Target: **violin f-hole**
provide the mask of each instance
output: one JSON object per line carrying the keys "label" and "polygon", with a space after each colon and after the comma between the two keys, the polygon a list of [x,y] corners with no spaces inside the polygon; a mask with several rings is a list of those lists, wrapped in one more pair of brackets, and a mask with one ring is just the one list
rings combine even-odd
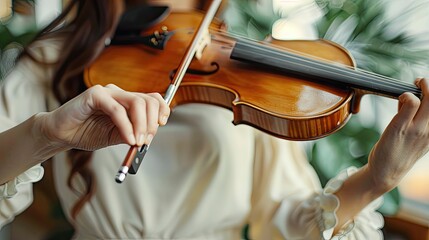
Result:
{"label": "violin f-hole", "polygon": [[[194,69],[190,68],[186,71],[187,74],[191,74],[203,76],[206,76],[214,74],[219,71],[220,67],[218,63],[214,62],[213,61],[210,65],[210,66],[214,66],[214,69],[212,70],[206,70],[208,71]],[[170,80],[173,80],[175,74],[177,70],[178,69],[175,69],[171,71],[169,75]]]}

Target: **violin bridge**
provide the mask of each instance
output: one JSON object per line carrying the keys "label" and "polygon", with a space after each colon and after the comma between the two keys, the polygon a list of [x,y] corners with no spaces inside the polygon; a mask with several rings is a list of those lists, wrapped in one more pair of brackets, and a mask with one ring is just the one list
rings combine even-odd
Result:
{"label": "violin bridge", "polygon": [[206,29],[202,38],[199,44],[197,50],[196,48],[195,57],[199,60],[200,60],[202,56],[202,54],[206,46],[208,46],[211,42],[211,37],[209,32],[208,29]]}

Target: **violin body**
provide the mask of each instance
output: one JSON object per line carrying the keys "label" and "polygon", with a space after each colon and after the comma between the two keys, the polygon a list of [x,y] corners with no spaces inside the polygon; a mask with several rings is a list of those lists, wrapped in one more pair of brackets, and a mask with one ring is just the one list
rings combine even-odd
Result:
{"label": "violin body", "polygon": [[[230,36],[220,29],[220,23],[213,22],[210,31],[211,42],[203,49],[201,57],[193,59],[172,102],[171,107],[181,104],[192,103],[205,103],[228,108],[234,112],[233,124],[247,124],[277,137],[293,140],[305,140],[316,139],[330,134],[339,129],[347,122],[355,108],[354,103],[359,98],[353,88],[336,86],[287,74],[276,69],[231,59],[230,57],[236,43],[236,38]],[[164,20],[141,34],[151,34],[167,26],[169,32],[173,33],[161,49],[157,49],[141,44],[111,46],[107,47],[95,62],[85,70],[84,77],[86,86],[114,84],[128,91],[149,93],[154,92],[165,93],[171,81],[171,76],[177,68],[203,15],[197,12],[172,13]],[[307,41],[272,41],[268,43],[263,42],[259,44],[268,44],[282,51],[299,52],[311,58],[323,59],[353,68],[354,60],[344,48],[325,40]]]}

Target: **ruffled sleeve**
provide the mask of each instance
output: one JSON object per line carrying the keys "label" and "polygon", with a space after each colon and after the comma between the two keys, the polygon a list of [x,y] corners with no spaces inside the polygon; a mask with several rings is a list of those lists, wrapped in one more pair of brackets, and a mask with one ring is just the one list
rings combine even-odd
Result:
{"label": "ruffled sleeve", "polygon": [[[49,79],[52,77],[53,69],[49,64],[36,63],[27,57],[23,57],[18,63],[14,69],[0,84],[0,132],[7,130],[24,121],[36,113],[48,111],[52,101],[53,95],[50,90]],[[4,184],[0,185],[0,228],[12,220],[18,214],[27,208],[33,201],[32,183],[39,181],[43,176],[44,171],[40,164],[32,167],[18,176]],[[34,57],[46,63],[52,60],[52,54],[59,51],[55,48],[50,47],[57,45],[47,41],[46,45],[42,45],[38,43],[30,50],[34,55]]]}
{"label": "ruffled sleeve", "polygon": [[373,201],[354,218],[353,221],[345,225],[336,236],[333,236],[334,229],[337,225],[336,211],[340,204],[339,199],[333,194],[339,190],[346,179],[357,171],[359,171],[354,167],[350,167],[342,172],[334,178],[329,181],[325,187],[322,193],[315,198],[316,205],[321,209],[316,210],[317,219],[319,219],[319,228],[323,233],[323,238],[326,239],[363,239],[384,239],[380,229],[384,226],[384,221],[382,215],[376,211],[381,205],[384,199],[381,197]]}
{"label": "ruffled sleeve", "polygon": [[10,181],[0,186],[0,228],[13,220],[15,216],[23,211],[32,203],[33,199],[32,186],[31,184],[38,181],[43,177],[44,169],[40,165],[36,165],[26,171]]}
{"label": "ruffled sleeve", "polygon": [[14,197],[17,193],[20,186],[30,183],[33,183],[38,181],[43,177],[44,169],[40,165],[36,165],[29,169],[12,180],[2,185],[0,185],[0,201]]}
{"label": "ruffled sleeve", "polygon": [[334,229],[337,225],[337,219],[336,212],[340,205],[339,199],[333,194],[341,188],[344,181],[351,175],[357,171],[355,167],[350,167],[342,172],[334,178],[329,181],[323,190],[319,193],[315,193],[297,205],[291,205],[289,200],[285,199],[281,204],[275,218],[276,225],[280,228],[284,235],[289,237],[291,232],[290,228],[295,228],[304,229],[304,231],[291,231],[298,235],[293,235],[294,239],[330,239],[335,240],[339,239],[352,240],[383,240],[383,235],[380,229],[384,226],[384,221],[382,215],[376,211],[382,205],[382,196],[372,202],[365,208],[350,222],[343,227],[337,235],[333,235]]}

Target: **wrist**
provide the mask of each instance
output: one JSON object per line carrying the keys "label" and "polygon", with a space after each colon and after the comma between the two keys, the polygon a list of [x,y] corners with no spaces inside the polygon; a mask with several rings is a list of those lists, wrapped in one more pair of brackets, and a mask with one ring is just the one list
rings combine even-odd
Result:
{"label": "wrist", "polygon": [[348,198],[353,195],[357,198],[359,198],[362,204],[365,205],[371,202],[381,196],[386,192],[385,187],[379,184],[379,182],[374,180],[372,173],[372,169],[367,165],[365,165],[356,172],[350,176],[344,182],[341,190],[347,190],[340,194],[346,194]]}
{"label": "wrist", "polygon": [[62,142],[55,139],[53,132],[56,129],[51,129],[55,126],[50,122],[50,113],[42,112],[43,113],[38,113],[34,115],[31,119],[33,123],[31,132],[33,137],[35,146],[34,147],[35,151],[34,152],[34,157],[43,161],[50,158],[56,154],[60,152],[65,151],[70,149]]}
{"label": "wrist", "polygon": [[394,188],[395,187],[391,187],[395,184],[390,184],[388,180],[383,178],[380,173],[380,172],[375,169],[368,164],[362,168],[362,169],[366,179],[368,179],[372,194],[381,196],[382,195],[387,192],[388,192]]}

